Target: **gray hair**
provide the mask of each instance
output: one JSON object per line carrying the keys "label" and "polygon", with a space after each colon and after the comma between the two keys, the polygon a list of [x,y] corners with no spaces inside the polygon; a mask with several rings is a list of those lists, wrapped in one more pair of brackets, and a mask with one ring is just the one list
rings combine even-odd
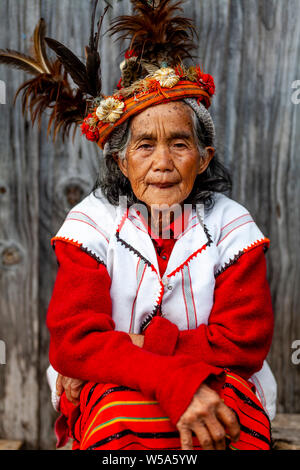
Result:
{"label": "gray hair", "polygon": [[200,145],[205,147],[210,146],[214,147],[215,143],[215,129],[213,121],[210,114],[201,102],[198,103],[196,99],[192,98],[186,98],[182,101],[185,103],[194,111],[192,115],[193,117],[194,128]]}

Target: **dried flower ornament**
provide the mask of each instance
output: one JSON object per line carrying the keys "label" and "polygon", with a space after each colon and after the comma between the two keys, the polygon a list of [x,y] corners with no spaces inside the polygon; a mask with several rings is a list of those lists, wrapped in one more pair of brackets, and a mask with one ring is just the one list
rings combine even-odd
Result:
{"label": "dried flower ornament", "polygon": [[124,107],[124,102],[112,97],[109,97],[103,100],[102,100],[100,104],[96,110],[96,115],[100,121],[108,123],[113,123],[117,121],[123,113]]}
{"label": "dried flower ornament", "polygon": [[155,72],[152,76],[153,79],[159,82],[160,86],[163,87],[167,88],[171,88],[177,84],[179,80],[179,76],[176,74],[175,70],[169,67],[164,67],[166,68],[161,68]]}

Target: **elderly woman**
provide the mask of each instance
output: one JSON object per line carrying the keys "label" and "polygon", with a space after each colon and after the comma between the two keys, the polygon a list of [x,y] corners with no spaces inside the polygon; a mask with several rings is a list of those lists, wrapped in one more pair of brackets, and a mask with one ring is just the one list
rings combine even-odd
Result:
{"label": "elderly woman", "polygon": [[69,435],[73,438],[75,449],[270,449],[270,420],[274,415],[276,384],[265,359],[270,347],[273,328],[273,314],[269,287],[267,282],[265,254],[270,242],[257,227],[247,209],[224,194],[231,186],[230,177],[215,155],[215,135],[214,124],[208,111],[215,88],[213,78],[196,66],[185,67],[182,60],[187,51],[191,21],[173,14],[180,8],[170,0],[158,2],[133,0],[134,14],[114,20],[112,32],[132,35],[131,46],[121,67],[121,80],[115,93],[95,101],[81,127],[84,135],[104,149],[103,163],[95,190],[71,211],[53,241],[59,267],[47,318],[50,335],[50,362],[58,373],[55,398],[61,415],[55,426],[61,445]]}
{"label": "elderly woman", "polygon": [[[0,51],[0,61],[14,65],[19,64],[36,77],[23,85],[25,105],[32,98],[30,105],[34,120],[47,106],[51,108],[50,124],[54,122],[56,131],[78,121],[82,109],[89,111],[81,126],[82,132],[105,151],[98,182],[92,193],[70,211],[53,242],[59,267],[47,318],[50,335],[50,376],[54,377],[54,401],[61,414],[55,424],[60,446],[71,435],[75,449],[270,449],[270,420],[274,415],[276,383],[265,360],[270,347],[273,328],[273,314],[266,274],[265,252],[269,243],[254,222],[247,209],[224,194],[232,187],[230,177],[215,155],[215,130],[208,109],[215,91],[214,79],[197,66],[184,66],[183,59],[189,56],[192,22],[175,14],[181,7],[170,0],[133,0],[133,14],[114,20],[112,32],[132,39],[121,68],[122,77],[113,96],[102,96],[99,75],[100,58],[97,52],[100,25],[95,36],[92,29],[86,67],[61,44],[48,38],[47,43],[56,53],[60,63],[51,63],[45,54],[43,19],[39,22],[35,34],[35,58],[31,59],[13,51]],[[74,93],[61,70],[61,63],[80,88]],[[97,6],[95,0],[92,21]],[[93,98],[84,100],[89,93]]]}
{"label": "elderly woman", "polygon": [[[54,240],[59,269],[47,320],[51,335],[50,360],[55,369],[61,372],[57,382],[61,410],[67,422],[76,447],[83,449],[140,449],[183,448],[223,449],[227,446],[243,449],[269,449],[269,420],[248,379],[262,367],[270,346],[273,326],[273,316],[269,289],[266,278],[265,249],[268,243],[245,208],[221,193],[229,183],[228,176],[214,155],[210,128],[204,129],[197,100],[187,99],[149,107],[115,130],[105,148],[107,171],[103,173],[96,190],[71,211]],[[166,208],[183,207],[182,213],[172,219]],[[115,201],[119,195],[128,197],[129,209]]]}

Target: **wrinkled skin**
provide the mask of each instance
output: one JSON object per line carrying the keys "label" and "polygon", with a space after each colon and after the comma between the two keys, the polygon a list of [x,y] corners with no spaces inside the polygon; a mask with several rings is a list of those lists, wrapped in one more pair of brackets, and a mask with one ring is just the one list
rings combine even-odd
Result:
{"label": "wrinkled skin", "polygon": [[158,105],[147,109],[132,119],[131,126],[131,137],[124,160],[118,159],[119,168],[129,180],[133,191],[137,199],[145,203],[149,210],[158,205],[165,205],[170,206],[183,203],[191,192],[197,175],[205,171],[214,154],[214,149],[208,146],[200,157],[194,133],[192,115],[192,111],[186,104],[179,102]]}

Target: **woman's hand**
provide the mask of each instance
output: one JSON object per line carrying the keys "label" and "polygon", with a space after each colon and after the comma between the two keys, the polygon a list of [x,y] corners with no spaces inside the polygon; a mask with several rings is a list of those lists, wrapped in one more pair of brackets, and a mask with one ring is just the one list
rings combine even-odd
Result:
{"label": "woman's hand", "polygon": [[194,396],[189,406],[178,421],[177,425],[180,435],[182,450],[193,450],[192,431],[195,433],[203,450],[225,450],[225,436],[228,436],[231,440],[235,442],[239,439],[240,429],[237,419],[233,411],[227,407],[217,393],[206,384],[202,384]]}
{"label": "woman's hand", "polygon": [[79,399],[81,391],[85,383],[83,380],[72,378],[66,377],[59,374],[58,375],[56,382],[56,392],[58,396],[61,396],[64,390],[66,395],[67,399],[75,405],[79,405]]}
{"label": "woman's hand", "polygon": [[131,339],[133,344],[141,348],[143,348],[144,343],[144,339],[145,339],[144,335],[138,334],[132,334],[130,333],[129,335]]}

